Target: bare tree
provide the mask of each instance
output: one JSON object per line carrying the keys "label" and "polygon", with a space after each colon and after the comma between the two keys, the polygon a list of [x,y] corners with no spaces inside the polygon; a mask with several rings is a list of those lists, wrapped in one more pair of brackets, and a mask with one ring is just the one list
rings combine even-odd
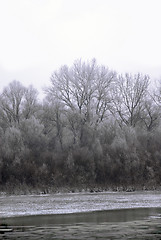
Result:
{"label": "bare tree", "polygon": [[44,101],[43,104],[43,113],[41,117],[41,120],[44,126],[44,131],[45,133],[48,137],[50,141],[50,147],[52,144],[52,149],[56,144],[57,146],[57,148],[63,149],[63,135],[64,121],[64,117],[63,106],[61,102],[48,96]]}
{"label": "bare tree", "polygon": [[109,105],[111,101],[110,96],[110,90],[111,84],[115,77],[115,72],[109,71],[109,69],[103,66],[98,66],[94,58],[90,63],[85,63],[80,60],[75,62],[71,68],[69,68],[66,66],[61,67],[59,71],[53,73],[51,80],[52,86],[47,90],[49,94],[53,96],[53,98],[58,99],[64,104],[65,109],[69,109],[80,114],[81,118],[85,123],[94,124],[103,121],[109,108]]}
{"label": "bare tree", "polygon": [[160,119],[160,115],[159,108],[153,99],[154,98],[147,98],[143,103],[143,111],[141,113],[141,120],[144,124],[147,130],[150,131],[154,129],[159,123]]}
{"label": "bare tree", "polygon": [[32,85],[30,86],[29,87],[25,89],[24,99],[23,106],[23,115],[25,119],[29,119],[30,117],[34,116],[38,109],[38,102],[37,98],[38,96],[38,92]]}
{"label": "bare tree", "polygon": [[122,75],[118,77],[113,90],[113,113],[121,124],[123,123],[130,126],[135,126],[136,124],[140,119],[140,114],[143,109],[143,103],[144,99],[147,94],[148,87],[149,83],[149,77],[145,75],[137,74],[135,75],[125,74],[125,76]]}
{"label": "bare tree", "polygon": [[17,81],[14,81],[10,83],[8,87],[4,88],[4,89],[0,97],[0,108],[3,114],[3,116],[6,120],[10,126],[17,124],[19,124],[20,119],[22,111],[22,107],[23,98],[25,93],[25,89],[21,84],[21,83]]}
{"label": "bare tree", "polygon": [[152,94],[151,95],[152,98],[156,105],[160,108],[161,104],[161,78],[159,81],[158,79],[155,83],[155,89],[154,89]]}

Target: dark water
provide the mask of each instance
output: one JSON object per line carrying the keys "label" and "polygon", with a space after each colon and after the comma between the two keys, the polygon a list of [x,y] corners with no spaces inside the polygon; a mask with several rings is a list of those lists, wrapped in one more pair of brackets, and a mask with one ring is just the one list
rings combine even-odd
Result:
{"label": "dark water", "polygon": [[65,214],[43,215],[12,217],[4,219],[3,218],[3,222],[5,222],[9,225],[22,226],[43,226],[51,224],[67,224],[88,223],[94,223],[115,222],[123,222],[139,220],[143,220],[153,218],[160,218],[161,221],[161,208],[138,208],[136,209],[130,209],[110,210],[100,211],[79,213]]}

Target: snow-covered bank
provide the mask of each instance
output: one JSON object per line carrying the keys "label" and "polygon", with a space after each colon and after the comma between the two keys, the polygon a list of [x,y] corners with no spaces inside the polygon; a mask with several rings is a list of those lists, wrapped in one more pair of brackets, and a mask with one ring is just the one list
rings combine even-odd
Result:
{"label": "snow-covered bank", "polygon": [[84,212],[100,211],[115,209],[145,208],[161,208],[161,191],[145,191],[143,192],[112,192],[90,193],[64,193],[36,195],[2,196],[4,195],[0,196],[0,218],[9,217],[19,216],[36,215],[59,214],[77,213]]}

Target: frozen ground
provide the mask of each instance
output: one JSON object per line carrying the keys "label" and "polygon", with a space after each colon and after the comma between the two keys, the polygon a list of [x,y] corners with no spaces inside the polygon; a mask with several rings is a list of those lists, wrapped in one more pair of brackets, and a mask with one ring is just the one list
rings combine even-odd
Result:
{"label": "frozen ground", "polygon": [[161,208],[161,192],[158,191],[154,192],[149,191],[147,192],[134,192],[130,193],[124,192],[114,192],[92,193],[75,193],[63,194],[41,195],[32,195],[10,196],[0,196],[0,218],[13,217],[17,216],[40,215],[58,214],[77,213],[85,212],[100,211],[116,209],[121,209],[144,208]]}

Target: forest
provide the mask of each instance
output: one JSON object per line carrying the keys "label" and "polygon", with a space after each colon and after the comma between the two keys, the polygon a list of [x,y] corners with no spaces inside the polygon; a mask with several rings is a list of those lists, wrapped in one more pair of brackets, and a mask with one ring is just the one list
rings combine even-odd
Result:
{"label": "forest", "polygon": [[65,188],[75,191],[77,189],[115,189],[119,188],[123,190],[148,189],[155,189],[161,187],[161,83],[158,78],[157,83],[147,75],[139,73],[133,74],[129,73],[120,74],[102,65],[98,65],[97,60],[86,61],[76,60],[71,67],[64,65],[50,76],[49,86],[44,89],[44,97],[40,101],[38,92],[33,86],[25,87],[18,81],[14,80],[0,92],[0,190],[13,191],[19,189],[26,191],[33,189],[39,189],[45,193]]}

